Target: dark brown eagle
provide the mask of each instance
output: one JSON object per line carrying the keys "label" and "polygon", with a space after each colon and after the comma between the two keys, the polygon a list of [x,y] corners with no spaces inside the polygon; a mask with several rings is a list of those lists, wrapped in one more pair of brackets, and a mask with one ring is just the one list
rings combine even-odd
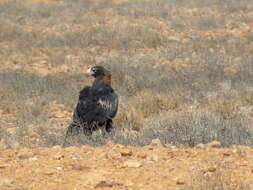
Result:
{"label": "dark brown eagle", "polygon": [[116,115],[118,108],[118,95],[116,94],[111,86],[111,74],[108,70],[101,66],[95,66],[88,69],[87,73],[95,78],[94,82],[93,82],[92,86],[85,87],[80,91],[79,98],[78,102],[74,111],[73,118],[73,122],[69,126],[67,130],[66,137],[76,135],[80,133],[84,133],[86,135],[92,135],[93,131],[100,129],[105,129],[106,132],[111,132],[113,128],[113,119]]}

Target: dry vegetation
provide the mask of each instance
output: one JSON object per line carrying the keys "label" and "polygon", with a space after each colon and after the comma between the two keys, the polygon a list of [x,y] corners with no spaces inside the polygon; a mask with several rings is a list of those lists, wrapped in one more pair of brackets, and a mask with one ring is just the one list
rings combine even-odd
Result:
{"label": "dry vegetation", "polygon": [[114,136],[102,137],[98,134],[90,138],[82,138],[81,142],[99,146],[110,140],[123,144],[140,145],[149,144],[153,138],[158,138],[164,143],[180,146],[194,146],[198,144],[218,140],[225,146],[234,144],[253,145],[252,117],[253,101],[253,4],[251,0],[222,1],[204,0],[195,0],[126,1],[121,1],[117,3],[109,1],[53,1],[49,3],[37,1],[28,3],[13,0],[0,3],[0,118],[0,137],[7,147],[26,147],[51,146],[61,144],[68,124],[71,119],[73,109],[76,103],[79,90],[92,81],[82,74],[88,65],[103,65],[112,70],[113,74],[113,85],[120,97],[120,107],[118,115],[115,121],[116,130]]}
{"label": "dry vegetation", "polygon": [[[73,1],[33,0],[18,1],[12,0],[0,1],[0,152],[7,148],[18,148],[49,147],[62,144],[65,133],[72,116],[72,112],[77,100],[79,90],[84,86],[90,84],[91,80],[84,75],[85,68],[89,65],[103,65],[113,72],[113,85],[120,97],[120,107],[115,123],[115,134],[102,136],[99,132],[91,137],[80,136],[73,140],[72,145],[89,144],[95,146],[103,145],[109,141],[126,145],[140,146],[149,145],[152,139],[158,138],[169,147],[193,147],[201,143],[206,143],[216,140],[226,147],[235,144],[253,146],[253,0],[168,0],[146,1],[122,0],[118,1],[108,0],[77,0]],[[217,170],[209,172],[197,171],[191,176],[191,183],[182,186],[182,190],[247,190],[251,188],[229,172],[235,167],[223,165],[219,159]],[[185,159],[191,158],[185,150]],[[180,156],[181,149],[174,151]],[[239,165],[243,173],[244,165]],[[237,154],[239,160],[244,156]],[[15,189],[29,189],[15,187],[11,186]]]}

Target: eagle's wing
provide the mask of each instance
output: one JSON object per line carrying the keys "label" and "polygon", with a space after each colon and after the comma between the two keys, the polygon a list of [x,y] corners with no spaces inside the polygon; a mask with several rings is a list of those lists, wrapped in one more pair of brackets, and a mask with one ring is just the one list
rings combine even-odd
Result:
{"label": "eagle's wing", "polygon": [[88,122],[89,122],[88,114],[92,111],[95,105],[96,105],[92,98],[91,99],[90,87],[86,87],[80,91],[79,98],[78,102],[75,109],[73,117],[73,121],[79,124],[84,124]]}
{"label": "eagle's wing", "polygon": [[98,108],[97,109],[101,110],[101,113],[104,113],[105,117],[109,119],[110,119],[114,118],[117,112],[118,108],[118,98],[117,94],[112,91],[109,93],[107,93],[103,95],[98,98],[97,103]]}

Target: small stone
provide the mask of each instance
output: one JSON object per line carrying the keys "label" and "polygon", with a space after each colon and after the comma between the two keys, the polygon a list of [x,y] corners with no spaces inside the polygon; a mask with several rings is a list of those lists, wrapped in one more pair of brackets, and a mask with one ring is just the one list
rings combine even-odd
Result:
{"label": "small stone", "polygon": [[215,172],[216,171],[216,167],[214,166],[209,166],[211,167],[207,167],[202,170],[205,172]]}
{"label": "small stone", "polygon": [[63,148],[59,145],[56,145],[52,147],[52,149],[56,149],[59,150]]}
{"label": "small stone", "polygon": [[143,151],[139,152],[137,156],[140,158],[144,159],[147,158],[147,154]]}
{"label": "small stone", "polygon": [[56,171],[53,169],[45,169],[43,172],[43,174],[50,175],[54,174]]}
{"label": "small stone", "polygon": [[177,185],[181,185],[185,184],[185,180],[184,180],[183,176],[179,176],[174,179]]}
{"label": "small stone", "polygon": [[138,161],[134,160],[127,160],[129,161],[125,161],[123,164],[124,167],[135,168],[137,168],[143,165]]}
{"label": "small stone", "polygon": [[132,151],[126,148],[120,150],[120,154],[123,156],[131,156],[133,154]]}
{"label": "small stone", "polygon": [[177,185],[181,185],[185,184],[185,181],[182,179],[178,179],[176,182]]}
{"label": "small stone", "polygon": [[154,139],[152,140],[150,145],[155,146],[161,146],[159,147],[163,146],[163,145],[160,140],[161,139]]}
{"label": "small stone", "polygon": [[13,179],[7,178],[0,178],[0,187],[4,185],[9,185],[13,183]]}
{"label": "small stone", "polygon": [[28,158],[29,161],[35,161],[39,159],[35,156],[33,157]]}
{"label": "small stone", "polygon": [[154,161],[158,161],[159,159],[158,155],[154,154],[152,154],[149,158],[149,160]]}
{"label": "small stone", "polygon": [[16,132],[17,128],[15,127],[11,127],[13,128],[7,128],[6,131],[11,134],[14,134]]}
{"label": "small stone", "polygon": [[207,146],[211,148],[220,148],[221,147],[221,143],[218,141],[213,141],[207,144]]}
{"label": "small stone", "polygon": [[102,181],[98,183],[95,187],[96,188],[103,188],[110,187],[108,188],[115,186],[121,186],[122,184],[122,183],[111,181]]}
{"label": "small stone", "polygon": [[197,145],[196,144],[195,148],[200,149],[204,149],[205,147],[205,145],[201,143]]}
{"label": "small stone", "polygon": [[18,158],[22,160],[31,158],[32,157],[34,156],[30,154],[21,154],[17,156],[19,157]]}
{"label": "small stone", "polygon": [[121,153],[117,152],[119,151],[114,150],[110,150],[106,155],[107,158],[112,159],[117,159],[121,158]]}
{"label": "small stone", "polygon": [[60,152],[56,153],[53,157],[53,159],[58,160],[62,159],[63,157],[64,159],[64,155]]}
{"label": "small stone", "polygon": [[78,171],[90,169],[91,168],[77,164],[73,164],[75,165],[72,165],[72,170],[80,170]]}
{"label": "small stone", "polygon": [[166,149],[167,148],[174,149],[178,148],[174,145],[170,144],[165,144]]}
{"label": "small stone", "polygon": [[231,151],[227,151],[222,154],[227,157],[233,154],[232,153]]}
{"label": "small stone", "polygon": [[56,167],[57,170],[62,171],[63,169],[63,167]]}
{"label": "small stone", "polygon": [[9,167],[11,165],[5,164],[0,164],[0,169],[3,169]]}

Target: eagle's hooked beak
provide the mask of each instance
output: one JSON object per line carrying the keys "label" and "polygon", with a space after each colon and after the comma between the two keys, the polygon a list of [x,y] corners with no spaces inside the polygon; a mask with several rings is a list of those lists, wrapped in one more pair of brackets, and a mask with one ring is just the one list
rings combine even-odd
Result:
{"label": "eagle's hooked beak", "polygon": [[88,67],[87,72],[86,70],[86,74],[90,75],[94,74],[92,70],[92,67]]}

